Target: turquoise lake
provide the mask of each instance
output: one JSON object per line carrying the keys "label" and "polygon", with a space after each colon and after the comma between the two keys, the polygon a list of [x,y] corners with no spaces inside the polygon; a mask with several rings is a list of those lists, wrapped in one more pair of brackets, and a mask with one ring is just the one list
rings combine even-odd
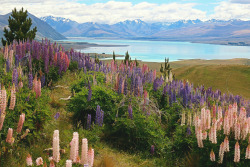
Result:
{"label": "turquoise lake", "polygon": [[156,62],[164,62],[165,57],[169,57],[170,61],[176,61],[182,59],[207,59],[205,60],[214,59],[221,59],[244,58],[250,58],[250,46],[235,46],[223,45],[205,44],[185,42],[154,41],[130,40],[115,40],[105,39],[83,38],[71,38],[64,41],[80,42],[84,42],[93,43],[101,45],[126,45],[128,46],[96,47],[92,47],[80,50],[81,52],[88,53],[97,53],[102,54],[100,53],[112,54],[114,50],[115,54],[125,55],[126,51],[128,51],[133,61],[136,57],[136,59],[145,61]]}

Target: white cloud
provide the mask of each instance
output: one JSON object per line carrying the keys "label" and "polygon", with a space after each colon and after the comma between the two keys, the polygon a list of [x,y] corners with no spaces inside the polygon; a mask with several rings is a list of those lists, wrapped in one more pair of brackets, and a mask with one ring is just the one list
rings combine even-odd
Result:
{"label": "white cloud", "polygon": [[134,5],[130,2],[126,2],[110,1],[106,3],[96,3],[91,5],[81,4],[74,0],[73,1],[67,0],[35,0],[31,2],[28,0],[4,0],[1,3],[1,9],[0,14],[5,14],[10,12],[15,6],[18,10],[22,7],[38,17],[46,16],[51,15],[58,17],[63,17],[72,19],[81,23],[84,22],[97,22],[111,24],[129,19],[130,20],[137,19],[141,19],[148,22],[157,22],[174,21],[182,19],[206,19],[206,12],[196,9],[194,3],[186,3],[182,4],[178,3],[159,4],[143,2]]}
{"label": "white cloud", "polygon": [[230,2],[235,3],[246,4],[250,4],[250,0],[230,0]]}
{"label": "white cloud", "polygon": [[214,12],[214,14],[209,17],[212,18],[225,20],[236,19],[246,20],[250,20],[250,4],[245,4],[235,3],[223,1],[219,5],[215,7]]}

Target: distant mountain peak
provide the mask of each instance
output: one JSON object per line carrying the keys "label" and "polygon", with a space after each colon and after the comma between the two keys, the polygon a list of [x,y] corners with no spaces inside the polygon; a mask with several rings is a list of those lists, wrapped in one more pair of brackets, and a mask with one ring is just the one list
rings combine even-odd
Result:
{"label": "distant mountain peak", "polygon": [[52,20],[56,22],[61,22],[59,21],[64,22],[71,22],[73,21],[67,18],[59,17],[50,16],[47,16],[39,18],[45,22],[49,20]]}

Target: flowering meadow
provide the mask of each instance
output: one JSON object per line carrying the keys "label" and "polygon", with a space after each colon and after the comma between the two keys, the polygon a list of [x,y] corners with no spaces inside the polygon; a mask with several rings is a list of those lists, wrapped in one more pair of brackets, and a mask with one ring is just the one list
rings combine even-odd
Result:
{"label": "flowering meadow", "polygon": [[[114,148],[133,154],[138,154],[143,159],[155,159],[154,166],[246,166],[250,164],[250,101],[246,100],[241,96],[229,94],[223,94],[220,90],[216,90],[202,86],[197,87],[185,80],[176,80],[173,76],[171,71],[166,75],[162,76],[144,64],[129,60],[119,62],[112,60],[109,64],[72,49],[67,51],[61,46],[46,39],[40,42],[36,41],[15,42],[1,49],[0,65],[1,85],[0,97],[1,101],[0,124],[0,136],[1,140],[0,147],[0,165],[8,166],[7,158],[12,156],[22,158],[18,164],[22,166],[43,166],[47,165],[54,166],[96,166],[94,159],[98,153],[98,144],[105,143]],[[74,132],[70,134],[70,140],[60,137],[58,128],[53,129],[53,134],[44,134],[44,129],[53,122],[59,122],[65,113],[61,113],[59,109],[56,114],[51,111],[49,104],[55,108],[59,107],[48,94],[66,74],[75,75],[75,80],[71,82],[69,89],[72,95],[65,99],[67,120],[73,126]],[[25,147],[29,148],[41,139],[41,135],[50,135],[47,145],[53,147],[46,149],[49,155],[41,157],[36,150],[36,157],[31,153],[20,156],[20,148]],[[66,133],[69,137],[69,132],[61,128],[60,133]],[[88,147],[88,142],[92,147]]]}

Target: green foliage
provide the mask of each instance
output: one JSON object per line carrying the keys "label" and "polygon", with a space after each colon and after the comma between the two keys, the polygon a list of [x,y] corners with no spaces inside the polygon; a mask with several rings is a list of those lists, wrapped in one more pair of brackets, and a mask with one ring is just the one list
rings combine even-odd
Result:
{"label": "green foliage", "polygon": [[93,83],[95,79],[97,85],[101,85],[103,84],[105,79],[105,75],[103,73],[99,72],[89,72],[86,74],[85,74],[81,71],[78,75],[81,77],[73,83],[71,87],[71,91],[73,94],[73,90],[76,94],[77,93],[83,89],[84,87],[88,87],[89,82],[90,83]]}
{"label": "green foliage", "polygon": [[69,68],[68,69],[72,72],[78,70],[78,62],[76,61],[70,61]]}
{"label": "green foliage", "polygon": [[47,79],[46,77],[47,81],[51,81],[52,80],[54,82],[59,81],[57,80],[61,77],[60,76],[58,72],[59,71],[58,67],[51,66],[49,69],[49,71],[47,75]]}
{"label": "green foliage", "polygon": [[146,115],[143,111],[139,109],[138,101],[132,98],[131,101],[133,108],[133,119],[129,118],[128,113],[128,104],[124,104],[113,117],[114,123],[105,125],[105,140],[109,142],[117,147],[121,149],[128,150],[134,152],[142,151],[145,155],[149,156],[150,152],[151,145],[155,145],[155,153],[158,155],[162,155],[167,152],[170,146],[170,141],[165,135],[165,133],[161,127],[160,121],[158,117],[154,114],[150,115]]}
{"label": "green foliage", "polygon": [[124,61],[126,64],[127,61],[130,62],[130,57],[128,51],[127,51],[125,55],[125,59]]}
{"label": "green foliage", "polygon": [[19,42],[19,40],[25,40],[29,39],[32,40],[34,39],[36,35],[37,29],[36,27],[31,30],[30,29],[30,28],[32,24],[32,21],[29,17],[27,20],[28,13],[26,9],[24,12],[23,8],[19,11],[15,10],[17,9],[15,7],[13,11],[12,9],[11,17],[10,15],[8,20],[9,24],[9,26],[8,24],[9,30],[6,28],[4,28],[4,33],[5,39],[2,38],[2,42],[3,46],[4,46],[11,43],[15,40]]}
{"label": "green foliage", "polygon": [[115,52],[113,50],[113,59],[115,62]]}
{"label": "green foliage", "polygon": [[92,91],[92,96],[91,101],[87,101],[88,95],[88,89],[86,88],[82,88],[81,91],[76,94],[70,101],[68,105],[68,110],[69,112],[73,112],[73,121],[74,125],[81,124],[84,128],[86,125],[87,117],[88,113],[92,115],[92,120],[95,120],[95,117],[97,105],[99,105],[104,112],[104,123],[106,123],[110,122],[110,117],[114,111],[116,107],[113,105],[119,101],[119,97],[116,92],[112,91],[112,90],[102,86],[93,86],[91,87]]}

